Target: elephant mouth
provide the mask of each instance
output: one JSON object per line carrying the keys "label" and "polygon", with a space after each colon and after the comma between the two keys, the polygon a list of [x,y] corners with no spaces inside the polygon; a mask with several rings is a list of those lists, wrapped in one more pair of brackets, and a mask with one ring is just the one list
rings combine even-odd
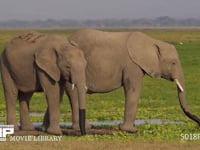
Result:
{"label": "elephant mouth", "polygon": [[174,81],[176,80],[171,76],[173,75],[167,74],[161,74],[161,77],[165,79],[173,82]]}

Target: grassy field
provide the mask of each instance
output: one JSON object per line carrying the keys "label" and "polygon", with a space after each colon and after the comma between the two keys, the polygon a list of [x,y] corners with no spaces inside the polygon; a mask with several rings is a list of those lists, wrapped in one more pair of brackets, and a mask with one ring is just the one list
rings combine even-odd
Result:
{"label": "grassy field", "polygon": [[[197,140],[183,140],[180,135],[187,135],[191,134],[195,135],[200,133],[199,127],[185,116],[180,108],[177,96],[176,87],[174,83],[161,79],[153,79],[147,76],[144,77],[142,90],[137,113],[137,119],[155,119],[183,121],[186,123],[182,124],[165,124],[161,125],[149,124],[139,125],[136,127],[140,130],[136,134],[132,134],[118,131],[113,133],[112,135],[88,135],[84,137],[72,136],[63,136],[62,142],[57,145],[62,148],[61,143],[67,147],[66,143],[68,143],[68,149],[79,149],[74,141],[82,144],[87,143],[91,144],[93,148],[100,149],[104,149],[106,144],[111,149],[110,143],[114,147],[118,144],[120,145],[116,149],[121,145],[128,145],[123,149],[132,149],[134,145],[142,145],[145,147],[144,143],[147,142],[147,144],[152,145],[155,149],[159,147],[163,149],[172,149],[167,147],[170,146],[179,149],[195,148],[200,142],[200,138]],[[169,42],[176,46],[178,52],[181,60],[186,82],[187,97],[187,102],[193,113],[200,116],[200,63],[200,29],[180,29],[138,29],[153,37]],[[105,94],[99,94],[87,95],[87,121],[123,120],[124,102],[123,89],[119,89],[113,92]],[[40,93],[36,93],[33,97],[30,106],[31,112],[44,112],[46,108],[46,102],[44,96]],[[22,32],[22,30],[0,30],[0,49],[2,50],[7,41],[14,36]],[[70,107],[66,96],[65,95],[61,107],[61,121],[65,121],[70,122],[71,120]],[[63,34],[67,36],[75,31],[73,30],[40,30],[40,32],[49,33]],[[5,105],[2,86],[0,86],[0,110],[1,116],[5,116]],[[31,121],[41,122],[43,117],[36,117],[32,116]],[[110,128],[117,129],[117,126],[106,126],[103,128]],[[5,122],[5,118],[0,117],[0,122]],[[4,143],[4,146],[9,145],[9,143]],[[82,146],[85,149],[89,149],[88,147]],[[51,143],[54,148],[55,143]],[[100,148],[100,144],[105,145]],[[122,29],[125,30],[134,30],[132,29]],[[38,145],[43,145],[45,148],[44,143]],[[8,148],[12,146],[7,146]]]}

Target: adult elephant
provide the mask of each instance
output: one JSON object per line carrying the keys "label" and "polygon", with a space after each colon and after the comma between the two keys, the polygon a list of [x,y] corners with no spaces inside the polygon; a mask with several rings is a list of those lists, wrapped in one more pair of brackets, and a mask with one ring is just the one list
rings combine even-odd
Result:
{"label": "adult elephant", "polygon": [[16,121],[16,101],[18,97],[20,105],[20,121],[22,130],[33,130],[34,128],[30,121],[29,114],[29,101],[32,96],[34,92],[44,91],[47,101],[48,105],[49,117],[49,124],[46,128],[47,132],[53,134],[62,134],[59,125],[60,110],[59,109],[59,102],[62,96],[65,86],[70,85],[76,86],[77,88],[80,117],[83,122],[80,122],[80,126],[82,134],[85,134],[85,122],[84,124],[85,116],[85,99],[86,89],[85,91],[86,84],[85,73],[86,61],[82,52],[77,48],[70,44],[66,38],[62,36],[54,35],[47,35],[32,31],[20,35],[14,38],[8,43],[3,52],[1,56],[1,72],[6,102],[7,118],[7,124],[15,124],[15,130],[19,130]]}
{"label": "adult elephant", "polygon": [[[86,73],[86,81],[88,89],[87,93],[102,93],[109,92],[122,86],[124,87],[125,99],[124,123],[120,125],[120,129],[129,132],[136,132],[137,130],[133,123],[136,117],[136,112],[138,101],[140,94],[143,76],[146,74],[153,78],[157,78],[161,77],[170,81],[174,81],[176,82],[180,105],[184,113],[191,119],[200,125],[200,120],[197,116],[193,115],[186,104],[184,76],[182,70],[180,61],[175,47],[165,42],[154,39],[140,32],[106,32],[90,29],[84,29],[73,34],[69,37],[69,41],[75,46],[83,51],[87,62]],[[72,91],[69,87],[67,92],[72,103],[73,125],[76,129],[79,121],[78,110],[76,100],[77,96],[76,91]]]}

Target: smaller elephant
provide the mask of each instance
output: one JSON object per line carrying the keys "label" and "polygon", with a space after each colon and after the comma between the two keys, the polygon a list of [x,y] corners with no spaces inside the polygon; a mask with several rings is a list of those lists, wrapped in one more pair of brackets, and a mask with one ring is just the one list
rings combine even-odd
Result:
{"label": "smaller elephant", "polygon": [[34,128],[30,121],[29,114],[29,102],[34,92],[41,92],[43,91],[46,97],[48,105],[49,120],[49,124],[45,127],[48,133],[55,134],[62,134],[59,125],[60,110],[59,109],[59,102],[63,94],[65,87],[71,85],[73,88],[75,85],[78,95],[78,100],[80,112],[80,116],[81,120],[80,125],[81,133],[85,135],[85,110],[86,78],[85,73],[86,61],[84,57],[83,52],[79,49],[70,44],[66,38],[62,36],[54,35],[48,35],[42,34],[34,31],[30,31],[22,34],[12,39],[6,46],[1,56],[0,63],[1,70],[1,74],[6,102],[7,120],[7,124],[11,124],[15,125],[15,130],[19,129],[16,122],[16,100],[19,99],[20,107],[20,121],[22,130],[33,130]]}

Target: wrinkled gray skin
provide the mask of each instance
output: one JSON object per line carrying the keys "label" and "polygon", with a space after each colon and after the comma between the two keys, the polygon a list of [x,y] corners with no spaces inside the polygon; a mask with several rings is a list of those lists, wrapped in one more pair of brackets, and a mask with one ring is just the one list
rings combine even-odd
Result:
{"label": "wrinkled gray skin", "polygon": [[[78,96],[79,109],[84,111],[85,107],[86,81],[85,72],[86,62],[82,52],[77,48],[71,45],[65,37],[54,35],[46,35],[36,32],[27,32],[18,36],[10,41],[5,48],[1,56],[1,73],[3,84],[5,97],[6,101],[7,119],[7,124],[15,124],[15,130],[19,130],[16,121],[16,100],[19,99],[20,107],[20,121],[22,130],[33,130],[34,128],[30,121],[29,114],[29,102],[34,92],[39,92],[44,91],[47,101],[48,105],[49,117],[49,124],[45,127],[48,133],[55,134],[61,134],[61,131],[59,125],[60,112],[59,107],[59,102],[63,94],[63,92],[66,86],[74,84],[77,90]],[[82,133],[85,133],[84,128]]]}
{"label": "wrinkled gray skin", "polygon": [[[175,81],[179,98],[180,105],[184,113],[191,119],[200,125],[200,121],[199,118],[192,114],[186,104],[184,76],[182,70],[181,64],[175,47],[167,43],[152,38],[140,32],[105,32],[89,29],[81,30],[73,34],[69,37],[69,41],[75,46],[83,51],[87,62],[86,73],[86,81],[88,89],[87,93],[102,93],[109,92],[122,86],[124,87],[125,103],[124,122],[120,125],[120,129],[129,132],[135,132],[137,130],[133,123],[136,117],[136,113],[138,101],[140,94],[143,76],[146,74],[153,78],[157,78],[161,77],[170,81]],[[78,106],[76,100],[78,94],[74,91],[67,91],[72,105],[73,126],[78,128],[78,122],[79,118],[78,113]]]}

